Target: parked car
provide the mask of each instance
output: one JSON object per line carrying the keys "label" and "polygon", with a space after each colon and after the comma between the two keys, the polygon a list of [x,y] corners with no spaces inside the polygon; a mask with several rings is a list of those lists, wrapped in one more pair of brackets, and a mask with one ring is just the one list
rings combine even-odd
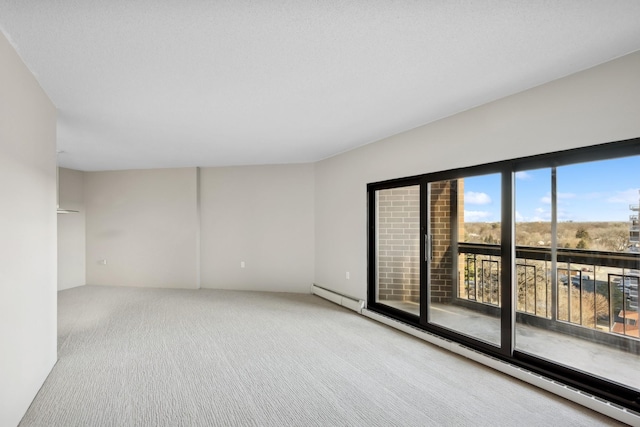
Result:
{"label": "parked car", "polygon": [[623,278],[625,279],[617,282],[616,285],[620,290],[632,290],[636,290],[637,292],[639,282],[638,277],[628,276],[627,276]]}
{"label": "parked car", "polygon": [[[582,282],[587,281],[592,279],[589,275],[583,275],[585,274],[581,275],[577,275],[571,276],[570,280],[572,285],[578,287],[582,286],[581,285],[581,280]],[[567,283],[567,277],[563,275],[559,278],[561,283],[566,285]]]}

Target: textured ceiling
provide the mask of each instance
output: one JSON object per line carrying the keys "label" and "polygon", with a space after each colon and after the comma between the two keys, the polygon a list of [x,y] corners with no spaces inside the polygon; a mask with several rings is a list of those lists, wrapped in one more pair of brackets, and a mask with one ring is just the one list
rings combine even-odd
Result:
{"label": "textured ceiling", "polygon": [[0,26],[59,110],[58,141],[60,165],[83,170],[282,163],[316,161],[581,70],[640,49],[640,1],[543,0],[519,1],[495,0],[439,1],[379,0],[357,1],[333,0],[211,1],[197,0],[0,0]]}

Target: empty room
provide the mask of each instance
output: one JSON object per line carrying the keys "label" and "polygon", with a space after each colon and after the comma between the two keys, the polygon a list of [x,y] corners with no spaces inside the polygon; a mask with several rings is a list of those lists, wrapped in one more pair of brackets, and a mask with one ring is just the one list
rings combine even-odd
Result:
{"label": "empty room", "polygon": [[639,1],[352,1],[76,1],[0,0],[0,426],[313,426],[640,425],[640,343],[638,297],[640,274],[640,7]]}

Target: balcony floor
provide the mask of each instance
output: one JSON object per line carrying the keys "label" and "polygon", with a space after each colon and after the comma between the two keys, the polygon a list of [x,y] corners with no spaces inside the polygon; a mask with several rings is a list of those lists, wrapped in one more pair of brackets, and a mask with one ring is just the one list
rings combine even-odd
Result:
{"label": "balcony floor", "polygon": [[[640,391],[640,356],[610,346],[589,341],[585,339],[528,325],[516,323],[516,350],[524,352],[628,386]],[[499,318],[489,316],[477,311],[458,306],[442,304],[432,304],[431,322],[454,331],[495,345],[499,344],[500,324]],[[419,316],[419,305],[415,303],[396,301],[380,301],[387,305]]]}

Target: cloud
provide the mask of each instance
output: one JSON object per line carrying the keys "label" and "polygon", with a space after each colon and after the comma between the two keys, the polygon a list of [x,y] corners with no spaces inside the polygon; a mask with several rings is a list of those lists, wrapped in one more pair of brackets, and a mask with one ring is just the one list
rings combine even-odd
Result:
{"label": "cloud", "polygon": [[525,221],[525,217],[516,210],[515,215],[515,221],[518,222],[523,222]]}
{"label": "cloud", "polygon": [[493,215],[491,212],[483,211],[469,211],[465,210],[464,213],[465,222],[478,222],[482,220],[485,220]]}
{"label": "cloud", "polygon": [[593,192],[591,193],[587,193],[582,196],[583,199],[589,200],[600,199],[606,196],[607,194],[608,193],[597,192]]}
{"label": "cloud", "polygon": [[491,198],[486,193],[469,191],[465,193],[464,198],[465,203],[468,204],[486,205],[491,203]]}
{"label": "cloud", "polygon": [[557,193],[557,196],[558,200],[563,200],[576,198],[577,196],[576,194],[572,193]]}
{"label": "cloud", "polygon": [[[564,200],[573,199],[577,197],[577,195],[573,193],[557,193],[557,196],[556,194],[558,204],[562,203]],[[551,204],[551,197],[550,193],[547,193],[547,195],[541,198],[540,202],[544,204]]]}
{"label": "cloud", "polygon": [[516,173],[515,175],[516,179],[525,180],[529,180],[533,179],[533,176],[525,171],[521,171]]}
{"label": "cloud", "polygon": [[634,204],[638,204],[639,198],[638,188],[634,189],[628,189],[623,191],[619,191],[615,194],[607,199],[607,203],[617,203]]}
{"label": "cloud", "polygon": [[531,218],[530,222],[546,222],[550,221],[551,217],[551,213],[550,210],[546,210],[540,207],[535,209],[535,215]]}

